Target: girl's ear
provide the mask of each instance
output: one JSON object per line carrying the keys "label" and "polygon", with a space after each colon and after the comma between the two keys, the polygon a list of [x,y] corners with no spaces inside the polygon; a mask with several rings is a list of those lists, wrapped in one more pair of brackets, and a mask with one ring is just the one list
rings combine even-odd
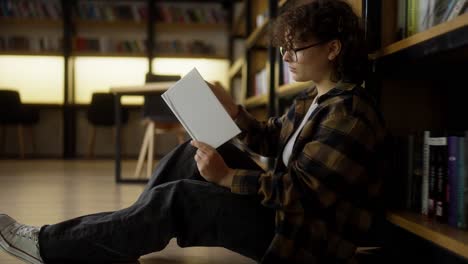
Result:
{"label": "girl's ear", "polygon": [[331,41],[328,44],[329,51],[328,54],[328,59],[331,61],[335,60],[338,55],[340,54],[342,45],[341,46],[341,41],[336,39]]}

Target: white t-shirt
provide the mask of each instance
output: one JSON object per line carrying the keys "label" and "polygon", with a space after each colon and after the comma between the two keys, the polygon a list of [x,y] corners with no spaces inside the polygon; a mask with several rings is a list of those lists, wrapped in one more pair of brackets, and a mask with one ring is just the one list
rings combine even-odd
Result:
{"label": "white t-shirt", "polygon": [[294,144],[297,138],[297,137],[307,121],[316,108],[317,108],[318,104],[316,103],[317,97],[316,97],[313,102],[309,108],[300,125],[295,132],[292,137],[291,136],[283,151],[283,155],[282,156],[283,162],[287,168],[289,161],[289,159],[291,155]]}

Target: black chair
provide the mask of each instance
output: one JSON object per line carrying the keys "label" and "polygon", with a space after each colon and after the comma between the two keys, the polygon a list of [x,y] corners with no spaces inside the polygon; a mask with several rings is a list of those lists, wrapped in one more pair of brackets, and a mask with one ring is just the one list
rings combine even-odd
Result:
{"label": "black chair", "polygon": [[[108,93],[96,92],[92,94],[92,98],[87,113],[87,119],[90,124],[90,135],[88,143],[88,148],[87,157],[90,158],[94,157],[94,153],[96,136],[96,127],[112,127],[114,134],[115,132],[115,110],[114,105],[115,95]],[[129,115],[128,109],[124,108],[122,109],[121,122],[123,124],[127,124]]]}
{"label": "black chair", "polygon": [[28,131],[30,135],[31,143],[33,150],[35,149],[34,135],[31,127],[39,122],[39,112],[24,106],[21,101],[19,92],[12,90],[0,90],[0,126],[2,126],[2,140],[1,144],[3,149],[5,144],[6,130],[5,131],[6,126],[17,126],[19,153],[21,158],[25,158],[25,150],[24,137],[25,130],[29,130]]}
{"label": "black chair", "polygon": [[[155,93],[157,94],[146,95],[144,99],[143,112],[144,123],[146,126],[146,131],[140,151],[137,166],[134,175],[139,178],[142,169],[143,163],[145,159],[145,155],[147,155],[147,171],[146,175],[149,179],[151,175],[153,167],[154,139],[154,134],[171,133],[176,133],[179,145],[185,141],[185,130],[176,117],[164,101],[161,96],[162,93]],[[145,80],[146,83],[162,82],[171,82],[178,81],[181,77],[178,75],[158,75],[147,73]]]}

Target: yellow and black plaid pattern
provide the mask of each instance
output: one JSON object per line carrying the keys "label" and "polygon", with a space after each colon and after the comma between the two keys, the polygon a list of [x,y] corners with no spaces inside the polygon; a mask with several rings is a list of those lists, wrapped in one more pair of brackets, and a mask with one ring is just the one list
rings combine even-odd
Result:
{"label": "yellow and black plaid pattern", "polygon": [[261,263],[353,263],[356,243],[368,230],[372,223],[375,209],[380,206],[382,190],[382,180],[378,164],[379,150],[385,139],[385,131],[383,121],[372,100],[363,88],[358,85],[347,83],[339,83],[336,87],[317,99],[318,106],[301,131],[295,143],[288,167],[285,167],[281,159],[282,151],[290,137],[301,122],[317,93],[316,88],[310,88],[297,97],[287,113],[279,118],[272,118],[265,122],[259,122],[243,109],[235,121],[243,131],[240,137],[251,150],[264,156],[277,157],[277,162],[274,170],[266,172],[243,170],[237,170],[231,189],[234,193],[245,194],[257,194],[261,197],[263,205],[276,209],[276,234]]}

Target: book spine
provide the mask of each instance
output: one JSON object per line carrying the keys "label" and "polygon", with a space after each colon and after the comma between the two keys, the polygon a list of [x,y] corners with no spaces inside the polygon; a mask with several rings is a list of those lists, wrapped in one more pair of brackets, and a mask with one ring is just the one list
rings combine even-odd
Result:
{"label": "book spine", "polygon": [[429,178],[428,201],[428,216],[432,218],[435,214],[436,192],[437,170],[438,169],[437,150],[435,143],[436,138],[430,138],[429,146],[430,150],[429,163]]}
{"label": "book spine", "polygon": [[406,12],[407,4],[407,0],[398,0],[398,9],[397,7],[398,13],[397,25],[398,37],[400,39],[402,39],[406,37],[406,32],[407,26],[406,28],[407,22],[406,23],[407,15],[407,10]]}
{"label": "book spine", "polygon": [[457,192],[457,227],[462,229],[466,228],[466,221],[464,211],[465,187],[466,167],[465,169],[466,163],[466,147],[465,143],[466,137],[460,137],[458,141],[458,151],[459,155],[458,162],[458,176],[456,188]]}
{"label": "book spine", "polygon": [[465,132],[465,137],[464,144],[465,142],[464,150],[465,148],[464,159],[464,186],[460,188],[463,188],[463,198],[461,202],[462,204],[463,202],[463,208],[462,213],[464,216],[464,228],[468,228],[468,131]]}
{"label": "book spine", "polygon": [[414,137],[413,148],[413,156],[412,163],[413,163],[411,194],[411,209],[418,212],[421,212],[421,200],[422,174],[422,163],[423,137],[422,133],[416,133]]}
{"label": "book spine", "polygon": [[417,4],[416,0],[408,0],[407,5],[408,3],[407,14],[407,32],[408,36],[410,36],[416,33],[417,33],[417,20],[418,22],[417,15],[417,7],[416,9]]}
{"label": "book spine", "polygon": [[457,0],[451,0],[448,4],[444,14],[443,18],[441,22],[445,22],[448,21],[449,18],[455,6],[455,4],[459,1]]}
{"label": "book spine", "polygon": [[412,199],[411,201],[412,194],[413,178],[414,166],[413,168],[414,162],[413,163],[414,157],[414,135],[409,135],[408,137],[407,152],[407,158],[408,156],[407,163],[407,172],[406,193],[405,197],[406,201],[406,207],[407,209],[411,209],[412,205]]}
{"label": "book spine", "polygon": [[433,144],[436,148],[435,155],[435,181],[435,194],[434,198],[435,206],[435,215],[437,220],[441,222],[447,222],[447,188],[448,184],[447,173],[447,137],[439,137],[434,139]]}
{"label": "book spine", "polygon": [[430,132],[428,131],[424,131],[423,138],[423,175],[421,193],[421,213],[424,215],[428,215],[428,209],[429,189],[429,163],[430,153],[429,142]]}
{"label": "book spine", "polygon": [[455,5],[453,9],[450,13],[447,20],[450,20],[456,17],[461,13],[462,9],[465,5],[467,1],[465,0],[458,0],[458,1]]}
{"label": "book spine", "polygon": [[448,152],[448,168],[447,172],[448,176],[448,224],[455,227],[457,226],[457,211],[458,207],[457,202],[457,186],[458,170],[457,166],[459,157],[458,156],[458,137],[454,136],[449,136],[447,141],[448,145],[447,144]]}

